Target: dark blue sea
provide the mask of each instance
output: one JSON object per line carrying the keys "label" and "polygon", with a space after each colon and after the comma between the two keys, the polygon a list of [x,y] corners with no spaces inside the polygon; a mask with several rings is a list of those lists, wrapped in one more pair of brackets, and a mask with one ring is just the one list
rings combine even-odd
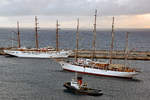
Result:
{"label": "dark blue sea", "polygon": [[[97,88],[103,91],[104,95],[97,97],[90,96],[84,95],[78,95],[64,92],[63,82],[69,81],[74,77],[74,73],[68,72],[62,70],[60,65],[52,59],[34,59],[16,58],[6,57],[0,54],[0,100],[150,100],[150,61],[130,60],[129,59],[128,64],[132,65],[137,68],[143,71],[133,79],[128,79],[105,77],[85,75],[82,74],[83,80],[84,81],[88,82],[88,86],[92,88]],[[117,50],[125,50],[125,40],[126,32],[130,32],[129,37],[129,50],[144,51],[150,51],[150,30],[146,29],[121,29],[119,30],[115,30],[115,34],[114,49]],[[75,49],[75,30],[71,29],[60,29],[59,32],[59,44],[60,48],[65,49]],[[0,28],[0,47],[9,47],[13,46],[13,47],[17,46],[17,42],[15,41],[17,38],[16,32],[15,34],[16,29],[10,28]],[[110,50],[111,36],[111,30],[98,30],[96,38],[96,49],[106,50]],[[40,47],[52,46],[55,47],[55,29],[40,29],[39,34],[39,43]],[[35,47],[35,36],[34,29],[20,29],[21,41],[21,45],[25,47]],[[80,30],[79,41],[79,49],[91,49],[92,45],[93,35],[92,30]],[[122,60],[113,60],[113,62],[121,63],[125,62]]]}

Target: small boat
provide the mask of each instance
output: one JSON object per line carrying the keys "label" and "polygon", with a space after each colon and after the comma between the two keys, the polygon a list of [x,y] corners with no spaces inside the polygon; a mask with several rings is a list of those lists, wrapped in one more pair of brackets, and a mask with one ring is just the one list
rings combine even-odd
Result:
{"label": "small boat", "polygon": [[77,79],[73,79],[71,80],[73,81],[64,83],[64,87],[68,90],[67,91],[77,94],[87,95],[94,96],[99,96],[103,95],[102,91],[98,89],[94,89],[90,88],[87,87],[87,83],[82,84],[82,77],[77,77]]}

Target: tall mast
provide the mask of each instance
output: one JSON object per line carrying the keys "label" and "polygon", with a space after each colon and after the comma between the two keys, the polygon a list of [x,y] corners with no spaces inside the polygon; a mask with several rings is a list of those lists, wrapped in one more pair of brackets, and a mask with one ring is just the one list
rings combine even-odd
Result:
{"label": "tall mast", "polygon": [[20,42],[20,33],[19,26],[19,22],[17,20],[17,29],[18,41],[18,48],[20,48],[21,47]]}
{"label": "tall mast", "polygon": [[39,48],[38,39],[38,27],[37,16],[35,16],[35,32],[36,44],[36,48],[38,49]]}
{"label": "tall mast", "polygon": [[125,54],[125,58],[124,65],[126,68],[126,64],[128,56],[128,36],[129,32],[127,32],[126,35],[126,43]]}
{"label": "tall mast", "polygon": [[12,37],[11,45],[12,49],[14,46],[14,42],[13,44],[14,37],[14,33],[12,31],[12,34],[11,39]]}
{"label": "tall mast", "polygon": [[59,49],[58,44],[58,33],[59,27],[58,29],[59,24],[58,23],[58,19],[56,22],[56,51],[60,50]]}
{"label": "tall mast", "polygon": [[[77,63],[78,53],[78,47],[79,35],[79,17],[77,20],[77,25],[76,38],[76,45],[75,56],[75,60]],[[75,74],[75,80],[77,80],[78,73],[76,71]]]}
{"label": "tall mast", "polygon": [[112,62],[112,54],[113,48],[114,36],[114,18],[113,16],[112,25],[112,34],[111,32],[112,38],[111,46],[110,55],[110,65]]}
{"label": "tall mast", "polygon": [[95,56],[95,47],[96,41],[95,43],[96,39],[96,20],[97,14],[97,10],[95,10],[95,14],[94,17],[95,15],[94,25],[94,29],[93,33],[94,33],[93,45],[92,49],[93,48],[91,59],[93,60]]}
{"label": "tall mast", "polygon": [[78,47],[79,35],[79,17],[77,20],[77,25],[76,38],[76,44],[75,57],[75,61],[77,61],[78,53]]}

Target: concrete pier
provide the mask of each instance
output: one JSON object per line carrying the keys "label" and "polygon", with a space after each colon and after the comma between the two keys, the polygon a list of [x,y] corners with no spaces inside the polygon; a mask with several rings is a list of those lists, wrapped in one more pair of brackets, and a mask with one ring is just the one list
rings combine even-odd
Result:
{"label": "concrete pier", "polygon": [[[150,51],[130,51],[128,54],[128,59],[131,60],[150,60]],[[95,58],[102,59],[109,59],[110,58],[110,54],[108,50],[96,50],[95,53]],[[112,59],[125,59],[124,51],[113,51],[112,54]],[[93,51],[89,50],[79,50],[78,53],[78,57],[89,58],[91,58],[91,52]],[[69,57],[74,57],[74,54],[73,54]]]}
{"label": "concrete pier", "polygon": [[[150,51],[130,51],[128,54],[128,60],[150,60]],[[110,52],[107,50],[96,50],[95,53],[95,58],[100,59],[109,59],[110,57]],[[114,50],[112,53],[112,59],[125,59],[124,51],[120,51]],[[91,52],[93,51],[89,50],[79,50],[78,53],[78,57],[85,58],[91,58],[91,54],[92,56]],[[12,49],[10,48],[0,48],[0,55],[4,55],[6,54],[2,51],[5,49]],[[73,58],[74,57],[74,53],[73,54],[69,56],[69,58]],[[72,51],[74,52],[74,50]]]}

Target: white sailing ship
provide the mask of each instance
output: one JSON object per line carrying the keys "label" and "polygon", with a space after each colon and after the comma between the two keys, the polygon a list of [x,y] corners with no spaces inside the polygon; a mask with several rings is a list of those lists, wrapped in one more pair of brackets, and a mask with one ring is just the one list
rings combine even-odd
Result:
{"label": "white sailing ship", "polygon": [[8,55],[17,57],[32,58],[66,58],[73,53],[72,52],[71,50],[59,50],[58,47],[58,25],[59,27],[58,22],[57,20],[56,27],[56,49],[54,48],[39,48],[38,43],[38,31],[37,27],[38,29],[37,24],[38,24],[37,21],[37,17],[35,17],[35,25],[36,25],[35,29],[36,35],[35,33],[36,39],[36,48],[30,48],[32,49],[25,48],[21,48],[20,43],[20,36],[19,27],[19,23],[17,23],[18,31],[18,48],[11,49],[7,50],[4,50],[4,54],[5,53]]}
{"label": "white sailing ship", "polygon": [[[113,42],[112,43],[111,48],[112,46],[110,53],[111,54],[110,58],[110,62],[102,62],[96,61],[89,59],[79,59],[77,58],[78,50],[78,41],[79,40],[77,40],[77,45],[76,56],[75,55],[76,60],[74,61],[69,62],[68,60],[68,62],[62,61],[59,62],[62,67],[62,69],[73,72],[83,73],[93,75],[105,76],[116,77],[131,78],[139,73],[136,69],[128,67],[128,66],[125,65],[127,64],[112,64],[112,54]],[[94,29],[95,35],[96,38],[96,14],[97,10],[95,13],[95,22],[94,27],[95,25]],[[113,30],[114,18],[113,16],[112,32],[112,41],[113,41],[113,37],[114,35]],[[92,58],[94,58],[95,42],[92,43],[94,43],[94,47],[93,54]],[[78,27],[77,28],[77,38],[78,39]],[[126,59],[125,61],[127,60],[127,56],[126,55]],[[127,48],[126,51],[127,53]]]}

